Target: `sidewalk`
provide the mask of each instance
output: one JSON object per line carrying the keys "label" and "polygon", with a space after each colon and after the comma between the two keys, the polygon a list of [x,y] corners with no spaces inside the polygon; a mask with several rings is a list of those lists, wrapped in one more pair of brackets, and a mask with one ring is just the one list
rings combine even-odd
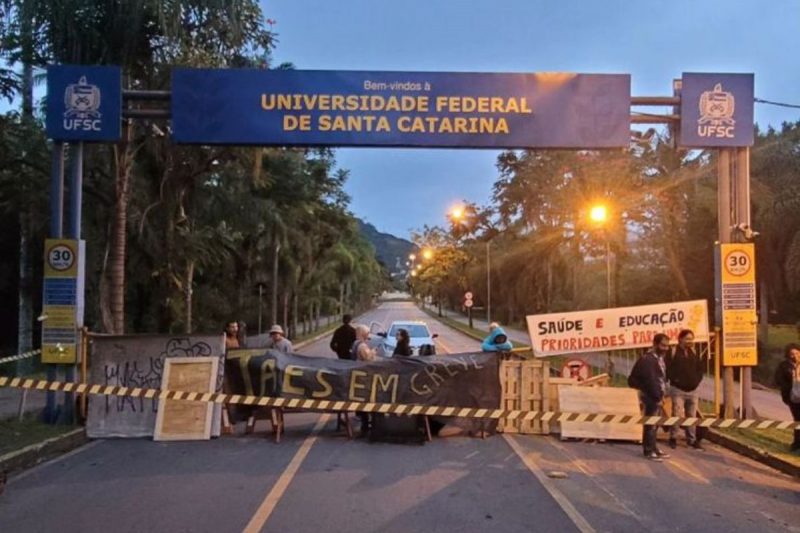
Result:
{"label": "sidewalk", "polygon": [[[753,388],[751,392],[751,401],[758,417],[773,420],[791,420],[788,408],[782,401],[777,391],[773,390],[764,390]],[[528,332],[503,326],[509,338],[516,344],[530,345],[531,341]],[[634,362],[630,357],[612,357],[615,372],[624,375],[629,375]],[[712,377],[705,377],[699,388],[699,392],[701,399],[713,401],[714,393],[714,385]],[[605,353],[595,353],[591,354],[580,354],[579,357],[594,366],[602,367],[606,366],[607,357]],[[467,317],[455,312],[443,310],[443,314],[449,318],[460,322],[466,325],[469,321]],[[488,323],[484,320],[473,319],[473,327],[488,332]],[[734,401],[737,407],[740,403],[740,393],[739,382],[735,382]]]}

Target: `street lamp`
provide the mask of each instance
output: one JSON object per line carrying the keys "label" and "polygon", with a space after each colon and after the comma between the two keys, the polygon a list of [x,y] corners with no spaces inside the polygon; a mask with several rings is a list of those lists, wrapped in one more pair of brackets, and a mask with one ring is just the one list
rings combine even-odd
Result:
{"label": "street lamp", "polygon": [[422,251],[422,255],[424,260],[429,260],[433,258],[434,253],[432,249],[428,248],[427,248]]}
{"label": "street lamp", "polygon": [[[487,239],[486,244],[486,258],[487,294],[486,317],[487,323],[491,323],[491,273],[490,250],[491,239]],[[466,216],[465,208],[458,206],[452,208],[448,214],[453,224],[461,224],[465,222]]]}
{"label": "street lamp", "polygon": [[609,219],[609,208],[604,204],[595,204],[590,208],[589,215],[590,220],[598,226],[602,227],[605,243],[607,294],[607,307],[610,308],[613,306],[612,290],[612,275],[611,260],[610,241],[606,225]]}

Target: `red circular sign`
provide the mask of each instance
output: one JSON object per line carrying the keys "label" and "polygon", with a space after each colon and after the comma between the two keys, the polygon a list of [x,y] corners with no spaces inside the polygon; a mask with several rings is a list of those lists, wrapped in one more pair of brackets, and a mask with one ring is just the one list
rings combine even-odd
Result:
{"label": "red circular sign", "polygon": [[561,371],[562,377],[576,379],[579,381],[583,381],[591,377],[591,367],[584,361],[580,359],[569,359],[564,365]]}

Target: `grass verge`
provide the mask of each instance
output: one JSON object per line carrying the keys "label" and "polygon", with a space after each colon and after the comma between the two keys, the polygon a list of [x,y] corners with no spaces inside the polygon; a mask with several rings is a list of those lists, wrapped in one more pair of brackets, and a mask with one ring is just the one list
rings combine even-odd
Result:
{"label": "grass verge", "polygon": [[21,449],[25,447],[69,432],[75,429],[75,426],[69,425],[52,425],[41,422],[33,418],[26,418],[21,421],[14,419],[0,421],[0,455]]}
{"label": "grass verge", "polygon": [[800,452],[790,452],[789,448],[791,444],[793,436],[791,430],[766,429],[764,430],[742,429],[717,429],[715,431],[749,447],[754,448],[766,454],[774,456],[799,468],[800,468]]}

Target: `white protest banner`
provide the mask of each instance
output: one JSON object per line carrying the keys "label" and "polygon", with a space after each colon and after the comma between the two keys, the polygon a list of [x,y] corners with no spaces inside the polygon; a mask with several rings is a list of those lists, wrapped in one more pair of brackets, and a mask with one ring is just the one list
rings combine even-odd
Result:
{"label": "white protest banner", "polygon": [[652,345],[652,338],[658,333],[667,333],[672,343],[677,342],[677,336],[682,329],[691,329],[694,333],[696,343],[709,341],[707,304],[706,299],[640,306],[527,316],[527,324],[535,357],[648,347]]}

